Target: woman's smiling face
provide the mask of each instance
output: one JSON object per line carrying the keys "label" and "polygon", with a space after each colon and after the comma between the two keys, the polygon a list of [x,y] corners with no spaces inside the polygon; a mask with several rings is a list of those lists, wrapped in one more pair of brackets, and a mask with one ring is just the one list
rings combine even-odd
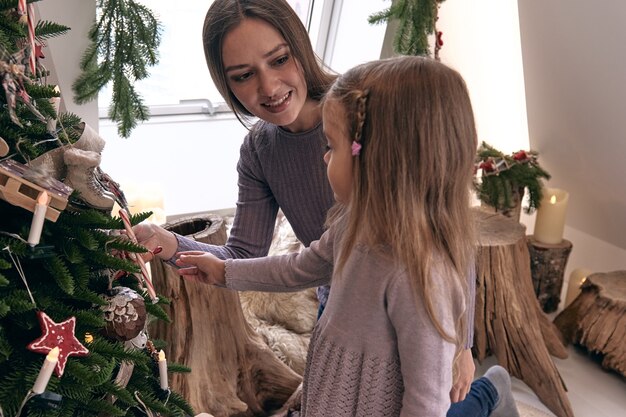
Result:
{"label": "woman's smiling face", "polygon": [[229,88],[246,109],[256,116],[262,119],[295,132],[311,129],[320,121],[314,118],[311,111],[316,104],[308,98],[307,88],[301,67],[292,54],[286,41],[275,28],[263,20],[254,18],[247,18],[224,36],[222,57]]}

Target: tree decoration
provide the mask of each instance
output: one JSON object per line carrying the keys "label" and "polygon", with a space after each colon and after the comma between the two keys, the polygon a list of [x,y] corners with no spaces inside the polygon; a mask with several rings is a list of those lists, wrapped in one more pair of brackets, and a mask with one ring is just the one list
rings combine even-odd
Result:
{"label": "tree decoration", "polygon": [[146,121],[149,117],[149,112],[142,99],[134,87],[134,83],[148,77],[148,67],[153,66],[158,62],[158,47],[160,43],[160,24],[150,9],[133,0],[98,0],[98,16],[89,33],[91,44],[85,52],[79,66],[83,72],[73,85],[76,102],[80,104],[96,99],[98,92],[112,82],[112,100],[108,116],[118,124],[118,133],[123,137],[128,137],[138,121]]}
{"label": "tree decoration", "polygon": [[[29,62],[27,20],[21,23],[17,11],[18,0],[0,0],[0,106],[4,109],[0,115],[0,291],[0,417],[96,417],[100,416],[141,417],[147,414],[171,417],[196,414],[181,396],[174,392],[166,399],[161,396],[158,370],[144,347],[147,337],[144,329],[132,341],[133,350],[126,346],[126,342],[102,337],[106,324],[101,306],[107,304],[102,295],[110,288],[113,271],[122,270],[129,274],[141,273],[140,267],[129,259],[121,259],[114,254],[120,251],[143,253],[146,249],[120,237],[118,232],[125,227],[122,220],[111,216],[110,210],[99,210],[87,205],[77,191],[63,184],[69,172],[64,156],[69,148],[99,153],[104,142],[93,135],[78,116],[66,112],[58,113],[56,106],[60,93],[56,86],[46,84],[47,71],[44,65],[44,39],[62,34],[70,28],[42,21],[33,21],[36,49],[36,74],[27,69]],[[50,251],[39,257],[41,245],[30,248],[27,242],[37,201],[44,192],[50,197],[45,213],[46,221],[41,232],[41,240]],[[89,175],[75,176],[75,186],[101,179],[106,189],[113,181],[96,167],[90,167]],[[53,378],[45,385],[50,366],[37,382],[43,363],[54,363],[54,347],[61,351],[57,373],[63,378]],[[148,313],[159,320],[169,319],[161,307],[163,301],[145,306]],[[116,284],[138,291],[137,280],[122,276]],[[148,213],[129,217],[132,225],[146,219]],[[169,372],[190,372],[171,362]],[[30,350],[51,355],[48,362],[39,355]],[[22,9],[26,12],[26,5],[36,0],[22,0]],[[137,31],[143,29],[132,25],[124,30]],[[118,374],[124,374],[124,384],[119,384]],[[69,318],[57,324],[52,318]],[[116,1],[116,5],[121,8],[126,2]],[[122,194],[111,194],[117,200]],[[137,398],[145,403],[140,408]],[[37,396],[34,391],[45,391]],[[58,406],[62,394],[63,404]]]}
{"label": "tree decoration", "polygon": [[55,373],[59,378],[63,375],[65,368],[67,359],[71,356],[86,356],[90,351],[76,338],[74,334],[76,322],[76,317],[72,317],[60,323],[56,323],[45,313],[40,310],[37,314],[43,333],[41,337],[30,343],[27,348],[34,352],[47,354],[55,348],[59,348],[58,361],[55,368]]}
{"label": "tree decoration", "polygon": [[368,20],[370,24],[378,24],[393,20],[397,20],[399,24],[394,39],[393,48],[395,52],[405,55],[422,55],[429,56],[431,55],[428,37],[430,35],[436,34],[435,46],[434,45],[435,58],[438,59],[438,54],[439,50],[443,45],[442,32],[436,30],[436,23],[438,19],[438,11],[439,5],[445,0],[394,0],[389,8],[377,13],[371,15]]}
{"label": "tree decoration", "polygon": [[[513,205],[513,194],[521,189],[523,196],[523,191],[527,189],[529,193],[528,206],[524,208],[526,213],[531,213],[540,206],[543,188],[542,179],[550,179],[550,174],[539,166],[537,152],[521,150],[507,156],[483,141],[476,152],[474,186],[480,200],[500,211],[510,209]],[[482,174],[479,180],[477,176],[478,172]]]}
{"label": "tree decoration", "polygon": [[126,287],[115,287],[102,297],[108,303],[101,307],[106,323],[105,332],[107,336],[111,337],[121,341],[128,341],[133,339],[140,334],[144,327],[147,315],[144,300],[136,291]]}

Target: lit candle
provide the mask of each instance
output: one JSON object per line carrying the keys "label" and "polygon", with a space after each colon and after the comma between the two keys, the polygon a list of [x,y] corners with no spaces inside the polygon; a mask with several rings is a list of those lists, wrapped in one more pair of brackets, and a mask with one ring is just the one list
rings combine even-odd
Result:
{"label": "lit candle", "polygon": [[169,387],[168,383],[167,370],[167,363],[164,351],[160,350],[158,354],[158,361],[160,381],[160,386],[162,390],[167,390]]}
{"label": "lit candle", "polygon": [[[60,107],[61,98],[59,97],[53,97],[49,99],[50,104],[53,106],[57,115],[57,118],[50,118],[47,122],[47,130],[50,132],[54,132],[56,129],[57,120]],[[55,93],[60,93],[60,90],[58,86],[54,86],[56,87],[54,89]]]}
{"label": "lit candle", "polygon": [[34,384],[32,389],[33,393],[38,394],[42,394],[45,390],[52,374],[57,364],[58,360],[59,352],[59,348],[55,347],[48,353],[41,368],[37,378]]}
{"label": "lit candle", "polygon": [[537,212],[534,230],[534,237],[538,242],[548,244],[559,244],[563,239],[563,235],[565,223],[565,218],[569,195],[566,191],[559,189],[545,189],[544,194]]}
{"label": "lit candle", "polygon": [[580,292],[580,286],[584,283],[586,279],[592,272],[591,270],[584,268],[579,268],[572,271],[570,275],[566,295],[565,300],[564,307],[567,307],[577,297]]}
{"label": "lit candle", "polygon": [[47,193],[44,191],[39,194],[36,203],[35,208],[28,238],[28,244],[31,246],[35,246],[39,243],[45,219],[45,217],[49,202],[49,198]]}

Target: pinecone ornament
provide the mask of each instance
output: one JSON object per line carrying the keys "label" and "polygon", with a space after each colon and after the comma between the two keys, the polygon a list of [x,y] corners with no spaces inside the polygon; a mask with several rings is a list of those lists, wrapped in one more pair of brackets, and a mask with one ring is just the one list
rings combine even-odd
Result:
{"label": "pinecone ornament", "polygon": [[146,322],[147,314],[143,297],[133,290],[126,287],[115,287],[102,297],[107,301],[107,305],[101,307],[104,313],[104,317],[107,323],[104,332],[106,336],[121,341],[128,341],[133,339],[139,335],[144,328]]}

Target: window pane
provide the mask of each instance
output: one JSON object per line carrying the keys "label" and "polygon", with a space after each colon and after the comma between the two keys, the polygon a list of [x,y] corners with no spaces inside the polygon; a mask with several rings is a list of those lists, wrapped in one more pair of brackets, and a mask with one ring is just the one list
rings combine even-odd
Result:
{"label": "window pane", "polygon": [[[169,0],[145,0],[140,1],[153,11],[162,24],[162,36],[159,51],[159,64],[149,69],[150,77],[134,84],[147,106],[177,104],[182,100],[187,100],[209,98],[213,103],[224,102],[212,81],[205,60],[202,42],[202,31],[205,14],[212,1],[200,2],[196,1],[176,2]],[[304,21],[309,20],[311,0],[287,0]],[[110,85],[99,94],[100,107],[108,107],[111,100]]]}

